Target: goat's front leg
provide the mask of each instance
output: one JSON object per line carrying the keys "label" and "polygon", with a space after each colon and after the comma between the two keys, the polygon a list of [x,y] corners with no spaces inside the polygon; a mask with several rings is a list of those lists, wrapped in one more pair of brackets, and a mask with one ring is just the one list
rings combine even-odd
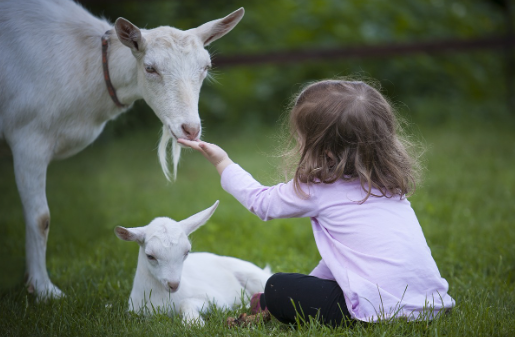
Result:
{"label": "goat's front leg", "polygon": [[60,289],[53,285],[48,275],[46,267],[46,251],[50,222],[50,215],[45,192],[47,167],[50,160],[44,155],[44,151],[37,152],[37,145],[33,144],[23,144],[26,146],[18,146],[13,148],[13,156],[16,181],[20,197],[23,205],[26,228],[26,255],[27,283],[28,291],[36,294],[39,299],[44,299],[50,297],[59,297],[63,295]]}
{"label": "goat's front leg", "polygon": [[199,309],[198,308],[202,306],[205,302],[192,299],[182,301],[179,306],[179,313],[183,316],[183,321],[186,325],[190,325],[197,324],[203,326],[205,321],[201,318]]}

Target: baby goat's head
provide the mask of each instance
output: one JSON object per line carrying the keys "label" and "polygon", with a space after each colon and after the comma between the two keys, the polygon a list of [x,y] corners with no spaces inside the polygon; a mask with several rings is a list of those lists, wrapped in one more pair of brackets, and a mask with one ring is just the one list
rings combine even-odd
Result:
{"label": "baby goat's head", "polygon": [[192,216],[184,220],[177,222],[169,218],[161,217],[154,219],[151,223],[144,227],[126,228],[119,226],[115,228],[115,234],[121,239],[127,241],[135,241],[140,245],[139,258],[138,263],[141,264],[138,268],[145,268],[151,276],[171,292],[177,291],[181,278],[183,263],[190,251],[191,245],[188,239],[188,235],[207,222],[217,208],[219,201],[217,201],[211,207]]}

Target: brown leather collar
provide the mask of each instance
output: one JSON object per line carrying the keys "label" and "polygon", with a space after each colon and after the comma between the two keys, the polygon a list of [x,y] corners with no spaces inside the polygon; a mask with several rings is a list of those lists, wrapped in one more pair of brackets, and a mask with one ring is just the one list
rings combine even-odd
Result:
{"label": "brown leather collar", "polygon": [[114,87],[111,82],[109,74],[108,62],[107,53],[109,43],[108,31],[106,34],[102,36],[102,60],[104,77],[108,92],[110,96],[116,105],[118,107],[123,108],[127,106],[123,104],[118,100]]}

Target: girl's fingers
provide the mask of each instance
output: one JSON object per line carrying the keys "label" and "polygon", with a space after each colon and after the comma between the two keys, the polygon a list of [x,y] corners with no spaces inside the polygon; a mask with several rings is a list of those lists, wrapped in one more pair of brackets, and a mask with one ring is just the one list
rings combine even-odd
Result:
{"label": "girl's fingers", "polygon": [[207,146],[207,143],[200,141],[192,141],[184,139],[178,139],[178,143],[182,144],[200,152],[204,155],[204,156],[209,157],[212,153],[211,149]]}
{"label": "girl's fingers", "polygon": [[201,141],[192,141],[184,139],[178,139],[178,143],[191,148],[199,152],[210,162],[214,165],[220,175],[223,171],[229,164],[233,163],[224,150],[218,146],[214,144],[208,143]]}
{"label": "girl's fingers", "polygon": [[211,144],[203,142],[202,142],[199,144],[200,150],[206,158],[212,162],[213,162],[214,159],[216,161],[217,154],[216,152],[216,148]]}
{"label": "girl's fingers", "polygon": [[228,155],[223,150],[216,145],[208,143],[201,141],[192,141],[184,139],[178,139],[178,143],[189,147],[199,152],[207,159],[216,166],[223,158],[223,157]]}
{"label": "girl's fingers", "polygon": [[198,144],[201,150],[207,154],[210,155],[214,152],[212,150],[208,145],[210,144],[203,142],[201,142]]}
{"label": "girl's fingers", "polygon": [[203,150],[200,148],[200,142],[198,141],[192,141],[184,139],[178,139],[177,142],[181,144],[189,147],[194,149],[198,151],[199,151]]}
{"label": "girl's fingers", "polygon": [[193,147],[194,143],[195,143],[197,142],[192,142],[192,141],[180,138],[176,141],[179,143],[183,145],[185,145],[189,147]]}

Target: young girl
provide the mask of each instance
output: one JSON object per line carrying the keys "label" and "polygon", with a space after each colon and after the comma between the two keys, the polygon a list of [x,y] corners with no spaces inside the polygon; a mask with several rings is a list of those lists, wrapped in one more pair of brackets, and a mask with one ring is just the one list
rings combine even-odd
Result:
{"label": "young girl", "polygon": [[408,153],[404,141],[397,133],[399,128],[391,106],[378,91],[365,83],[357,81],[325,80],[308,85],[297,95],[290,113],[291,135],[296,143],[295,153],[299,159],[292,181],[269,187],[263,186],[230,159],[226,152],[214,144],[183,140],[178,141],[200,152],[214,165],[220,174],[222,187],[252,212],[265,221],[276,218],[310,217],[317,246],[322,259],[309,275],[280,273],[273,275],[268,281],[263,294],[256,294],[251,301],[254,311],[267,310],[282,323],[295,323],[298,314],[307,320],[309,315],[323,323],[335,326],[347,320],[375,321],[400,317],[410,320],[434,318],[438,312],[453,307],[454,301],[447,293],[449,284],[441,277],[414,212],[405,196],[414,191],[417,163]]}

